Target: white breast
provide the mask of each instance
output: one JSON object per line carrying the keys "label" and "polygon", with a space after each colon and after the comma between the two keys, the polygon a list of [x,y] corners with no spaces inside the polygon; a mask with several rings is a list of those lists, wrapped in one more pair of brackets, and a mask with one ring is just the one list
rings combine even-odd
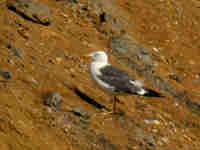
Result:
{"label": "white breast", "polygon": [[100,71],[101,68],[109,64],[105,63],[92,62],[90,67],[90,71],[92,79],[102,88],[109,92],[113,92],[114,91],[114,87],[113,87],[99,79],[98,76],[98,75],[102,75]]}

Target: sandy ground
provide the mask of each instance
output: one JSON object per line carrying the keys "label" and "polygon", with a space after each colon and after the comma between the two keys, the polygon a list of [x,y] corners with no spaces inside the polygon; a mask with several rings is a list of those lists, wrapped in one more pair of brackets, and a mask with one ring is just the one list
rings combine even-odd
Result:
{"label": "sandy ground", "polygon": [[[132,0],[61,0],[41,0],[36,1],[46,6],[51,10],[51,23],[46,26],[28,19],[8,8],[5,0],[0,0],[0,6],[1,10],[0,17],[0,71],[10,73],[11,79],[6,78],[4,74],[0,74],[0,150],[68,150],[92,150],[96,149],[103,150],[198,150],[200,146],[200,103],[199,98],[200,80],[199,64],[200,53],[199,36],[200,30],[200,16],[199,12],[200,2],[196,0],[187,1],[159,0],[150,1]],[[121,115],[104,115],[102,108],[108,110],[112,108],[112,103],[109,96],[101,90],[91,81],[88,69],[89,61],[82,59],[81,55],[100,49],[109,53],[110,63],[127,71],[138,78],[145,79],[145,75],[139,75],[127,65],[118,61],[118,57],[112,54],[112,50],[109,45],[111,39],[127,33],[133,39],[148,50],[156,67],[155,74],[167,80],[178,91],[184,91],[189,93],[186,103],[154,86],[149,82],[147,86],[165,94],[165,98],[146,98],[133,95],[119,96],[120,103],[117,108]],[[62,96],[63,102],[59,109],[46,106],[43,101],[50,92],[57,92]]]}

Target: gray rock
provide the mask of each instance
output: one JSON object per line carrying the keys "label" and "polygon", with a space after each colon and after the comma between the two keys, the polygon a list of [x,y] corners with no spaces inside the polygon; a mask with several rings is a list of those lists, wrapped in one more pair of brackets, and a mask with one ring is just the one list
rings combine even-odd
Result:
{"label": "gray rock", "polygon": [[128,35],[124,33],[123,34],[117,37],[113,37],[109,43],[109,47],[112,49],[112,53],[117,57],[119,62],[122,62],[129,66],[140,75],[144,75],[143,74],[147,75],[151,75],[154,73],[155,67],[153,66],[152,55],[151,53],[140,44],[133,39]]}
{"label": "gray rock", "polygon": [[34,22],[39,23],[45,25],[49,25],[51,22],[51,13],[48,7],[40,4],[41,3],[36,3],[31,0],[8,0],[7,3],[8,8],[16,12],[26,19],[31,20]]}
{"label": "gray rock", "polygon": [[63,100],[63,98],[60,94],[56,92],[51,92],[53,93],[48,93],[45,99],[44,100],[44,104],[52,108],[54,108],[59,109]]}
{"label": "gray rock", "polygon": [[109,45],[113,52],[113,53],[117,54],[116,53],[130,56],[130,60],[131,59],[135,62],[139,61],[143,63],[145,65],[152,65],[152,58],[151,53],[148,52],[142,45],[137,43],[136,41],[132,39],[127,35],[126,34],[118,37],[113,37],[111,41],[110,40],[110,45]]}
{"label": "gray rock", "polygon": [[184,78],[184,76],[179,75],[175,73],[170,73],[169,76],[169,78],[176,81],[180,83],[183,82]]}
{"label": "gray rock", "polygon": [[151,76],[149,80],[153,81],[152,82],[153,87],[158,89],[162,91],[167,93],[168,94],[172,96],[176,96],[178,92],[175,87],[172,86],[167,80],[160,77],[160,76],[154,75],[156,76]]}
{"label": "gray rock", "polygon": [[16,48],[16,47],[9,43],[7,46],[8,48],[12,50],[14,56],[16,56],[22,59],[23,57],[22,53],[20,48]]}
{"label": "gray rock", "polygon": [[98,144],[99,142],[102,146],[104,150],[118,150],[117,146],[111,143],[110,140],[106,139],[104,135],[105,134],[101,134],[97,135]]}
{"label": "gray rock", "polygon": [[114,3],[113,1],[101,0],[102,1],[96,0],[88,0],[87,16],[90,21],[91,19],[91,21],[94,25],[97,30],[98,31],[104,35],[119,35],[122,30],[124,29],[120,19],[122,17],[117,16],[115,13],[115,8],[113,7]]}
{"label": "gray rock", "polygon": [[83,117],[84,119],[88,119],[89,117],[89,116],[88,112],[87,112],[81,108],[79,107],[75,107],[72,109],[72,113],[73,112],[77,115]]}

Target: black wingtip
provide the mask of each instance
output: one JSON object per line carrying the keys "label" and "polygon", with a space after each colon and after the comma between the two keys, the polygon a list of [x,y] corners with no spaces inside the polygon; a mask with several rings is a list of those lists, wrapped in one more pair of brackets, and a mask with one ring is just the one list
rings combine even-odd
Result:
{"label": "black wingtip", "polygon": [[148,91],[142,96],[153,97],[164,97],[164,96],[157,92],[153,90],[149,89],[145,89],[145,91]]}

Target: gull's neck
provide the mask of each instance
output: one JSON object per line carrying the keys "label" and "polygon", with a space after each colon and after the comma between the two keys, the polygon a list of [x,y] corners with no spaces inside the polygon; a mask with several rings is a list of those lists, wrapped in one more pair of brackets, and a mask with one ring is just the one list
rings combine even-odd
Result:
{"label": "gull's neck", "polygon": [[108,65],[109,65],[108,60],[108,56],[105,54],[101,55],[99,55],[99,56],[93,59],[90,67],[92,74],[96,74],[94,73],[99,74],[100,74],[99,69],[100,69]]}
{"label": "gull's neck", "polygon": [[101,74],[100,69],[108,65],[111,65],[107,62],[109,61],[92,61],[91,65],[90,66],[90,71],[92,75],[100,75]]}
{"label": "gull's neck", "polygon": [[98,65],[98,68],[105,67],[103,66],[109,65],[108,61],[107,60],[105,61],[92,61],[91,65],[93,65],[97,67]]}

